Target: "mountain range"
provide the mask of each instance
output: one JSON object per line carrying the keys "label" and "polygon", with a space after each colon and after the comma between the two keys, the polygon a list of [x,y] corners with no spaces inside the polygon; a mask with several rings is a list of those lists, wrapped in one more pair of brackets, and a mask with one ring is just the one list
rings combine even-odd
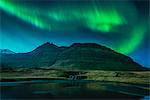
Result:
{"label": "mountain range", "polygon": [[40,68],[42,67],[56,69],[75,70],[121,70],[129,71],[136,70],[146,70],[146,68],[145,68],[134,61],[129,57],[125,55],[118,53],[111,49],[101,45],[94,43],[75,43],[68,47],[62,46],[60,47],[54,44],[50,43],[47,42],[36,48],[33,51],[25,53],[9,53],[11,54],[5,53],[1,53],[1,68],[18,68],[22,67],[29,68]]}

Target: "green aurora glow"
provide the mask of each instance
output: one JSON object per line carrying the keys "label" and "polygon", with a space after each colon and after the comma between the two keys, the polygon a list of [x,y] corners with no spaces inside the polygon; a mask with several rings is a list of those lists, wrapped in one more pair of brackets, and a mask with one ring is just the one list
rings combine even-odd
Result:
{"label": "green aurora glow", "polygon": [[[23,3],[18,1],[17,2],[12,0],[1,0],[0,3],[0,8],[9,13],[19,18],[28,23],[30,23],[36,27],[50,31],[72,31],[77,30],[81,26],[88,28],[93,31],[97,31],[101,34],[107,34],[112,32],[114,33],[115,32],[121,34],[128,34],[129,38],[129,39],[122,40],[118,41],[119,46],[118,44],[117,46],[112,45],[109,47],[111,47],[115,50],[124,54],[128,54],[135,50],[142,41],[144,37],[144,34],[147,29],[146,28],[144,24],[142,27],[139,25],[134,26],[135,24],[137,14],[136,9],[133,5],[127,2],[124,2],[125,8],[124,10],[121,5],[119,6],[120,2],[115,3],[111,2],[104,2],[91,1],[89,7],[89,3],[85,2],[82,2],[81,5],[77,3],[73,2],[61,3],[54,3],[49,6],[45,4],[45,7],[36,7],[36,3],[35,5],[31,5],[27,3]],[[130,27],[126,29],[130,31],[127,31],[119,33],[120,27],[124,26],[125,25]],[[125,13],[128,12],[128,15]],[[131,13],[134,12],[134,14]]]}

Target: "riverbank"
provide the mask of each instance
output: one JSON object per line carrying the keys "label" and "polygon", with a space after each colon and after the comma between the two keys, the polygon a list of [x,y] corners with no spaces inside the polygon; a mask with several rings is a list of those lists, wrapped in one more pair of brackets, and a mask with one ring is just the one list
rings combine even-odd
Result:
{"label": "riverbank", "polygon": [[149,90],[150,92],[149,85],[141,84],[133,84],[114,82],[104,82],[98,81],[78,80],[33,80],[31,81],[26,81],[6,82],[0,82],[1,88],[1,98],[4,99],[29,99],[33,98],[40,99],[54,99],[54,100],[58,98],[59,99],[68,99],[68,100],[77,98],[77,100],[79,100],[79,98],[85,99],[89,98],[96,99],[121,99],[140,100],[149,95]]}
{"label": "riverbank", "polygon": [[25,81],[32,80],[87,80],[102,81],[119,82],[129,83],[144,84],[149,84],[150,82],[150,71],[100,71],[96,70],[76,71],[59,70],[49,69],[20,69],[22,68],[14,70],[9,70],[1,71],[0,73],[1,77],[1,81],[6,81],[4,82],[11,81],[17,81],[21,80]]}

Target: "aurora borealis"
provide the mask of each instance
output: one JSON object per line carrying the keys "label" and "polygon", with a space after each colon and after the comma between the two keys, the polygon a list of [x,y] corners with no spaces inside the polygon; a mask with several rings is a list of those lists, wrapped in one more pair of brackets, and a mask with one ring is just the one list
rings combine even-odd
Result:
{"label": "aurora borealis", "polygon": [[[149,23],[148,14],[148,0],[139,1],[135,0],[112,0],[108,1],[100,0],[56,0],[0,0],[1,18],[1,43],[0,48],[7,48],[16,52],[26,52],[30,51],[39,45],[43,43],[48,41],[60,45],[69,45],[75,42],[95,42],[109,47],[121,53],[128,55],[132,57],[140,63],[146,66],[149,66],[148,59],[148,49],[149,51],[148,44],[149,37],[148,21]],[[144,60],[140,58],[144,58]]]}

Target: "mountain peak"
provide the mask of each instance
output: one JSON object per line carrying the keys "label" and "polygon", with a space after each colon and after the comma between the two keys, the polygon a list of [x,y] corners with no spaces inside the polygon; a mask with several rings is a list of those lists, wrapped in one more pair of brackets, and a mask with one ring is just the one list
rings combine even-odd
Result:
{"label": "mountain peak", "polygon": [[94,43],[74,43],[70,46],[94,46],[99,47],[101,45]]}
{"label": "mountain peak", "polygon": [[52,43],[46,42],[42,45],[50,45]]}
{"label": "mountain peak", "polygon": [[109,51],[114,51],[109,48],[105,46],[97,44],[98,43],[75,43],[70,46],[71,47],[81,47],[94,48],[98,48]]}
{"label": "mountain peak", "polygon": [[57,48],[57,46],[56,45],[52,43],[47,42],[38,47],[39,48],[43,47],[41,48],[45,47],[43,48],[47,47],[45,48],[49,47],[47,48],[51,47],[52,49],[52,47]]}
{"label": "mountain peak", "polygon": [[16,53],[8,49],[0,49],[0,54],[14,54]]}
{"label": "mountain peak", "polygon": [[52,43],[47,42],[41,45],[42,46],[56,46],[56,45]]}
{"label": "mountain peak", "polygon": [[31,52],[43,52],[56,49],[59,47],[57,46],[56,45],[52,43],[47,42],[43,44],[38,47]]}

